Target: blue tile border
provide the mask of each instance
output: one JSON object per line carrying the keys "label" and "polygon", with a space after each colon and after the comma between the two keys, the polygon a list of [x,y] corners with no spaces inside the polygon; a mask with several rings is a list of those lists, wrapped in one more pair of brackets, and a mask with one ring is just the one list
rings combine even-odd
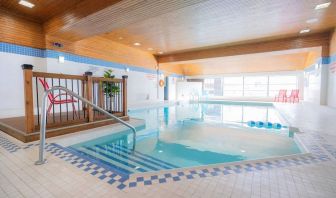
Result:
{"label": "blue tile border", "polygon": [[0,52],[4,52],[17,54],[31,56],[36,57],[45,58],[46,56],[45,50],[36,48],[29,47],[12,44],[3,42],[0,42]]}
{"label": "blue tile border", "polygon": [[155,184],[159,184],[169,182],[177,182],[185,179],[187,180],[199,178],[213,177],[215,176],[235,174],[243,174],[241,173],[260,171],[272,169],[274,168],[294,166],[308,164],[329,160],[329,157],[320,157],[320,158],[312,156],[301,156],[303,157],[298,157],[286,159],[270,160],[270,161],[254,163],[249,163],[237,165],[224,165],[216,167],[209,167],[202,169],[186,170],[180,171],[173,173],[166,173],[164,174],[156,173],[156,175],[141,176],[130,179],[128,187],[132,188],[143,185]]}
{"label": "blue tile border", "polygon": [[[94,65],[99,66],[109,67],[119,69],[124,69],[128,68],[132,71],[142,72],[151,74],[155,74],[159,73],[160,74],[164,73],[164,71],[158,71],[137,66],[117,63],[100,59],[92,58],[73,54],[69,53],[46,49],[41,49],[23,46],[2,42],[0,42],[0,52],[4,52],[17,54],[30,56],[44,58],[51,58],[58,59],[59,56],[64,56],[65,60],[79,63],[90,64]],[[314,64],[306,68],[305,70],[309,70],[314,67],[315,64],[330,64],[336,62],[336,54],[329,57],[322,57],[317,60]],[[170,77],[176,77],[180,78],[184,77],[183,75],[175,74],[171,74]]]}
{"label": "blue tile border", "polygon": [[11,153],[13,153],[21,149],[22,148],[17,145],[13,143],[7,139],[1,136],[0,137],[0,146],[4,148],[6,150]]}
{"label": "blue tile border", "polygon": [[310,71],[315,70],[315,64],[321,64],[326,65],[331,64],[336,62],[336,54],[326,57],[322,57],[316,60],[315,63],[309,66],[304,69],[306,71]]}
{"label": "blue tile border", "polygon": [[59,158],[68,162],[80,169],[96,177],[101,180],[106,182],[109,184],[114,185],[121,190],[128,186],[124,183],[129,180],[129,175],[122,173],[115,167],[110,164],[105,163],[94,158],[89,156],[78,153],[73,149],[63,147],[57,144],[51,143],[46,146],[46,151],[51,153]]}
{"label": "blue tile border", "polygon": [[331,56],[330,59],[330,63],[332,63],[336,62],[336,54],[335,54]]}
{"label": "blue tile border", "polygon": [[[156,184],[162,184],[170,182],[178,182],[184,180],[189,180],[193,179],[211,177],[252,172],[295,166],[299,166],[332,160],[336,160],[336,147],[330,144],[321,136],[318,133],[304,139],[305,144],[313,155],[305,156],[296,156],[278,159],[274,159],[258,162],[249,162],[238,164],[224,164],[216,166],[188,168],[181,170],[167,170],[164,172],[155,172],[138,175],[125,174],[119,171],[119,170],[103,161],[96,159],[91,156],[81,154],[76,150],[69,147],[63,147],[57,144],[53,143],[46,145],[46,151],[95,177],[100,180],[112,185],[120,190],[127,188],[132,188],[144,185],[145,186]],[[7,150],[8,152],[13,153],[22,149],[28,149],[40,145],[37,143],[26,144],[22,146],[17,145],[6,138],[0,135],[0,146]]]}
{"label": "blue tile border", "polygon": [[[278,159],[252,163],[252,162],[235,165],[220,165],[217,167],[208,167],[200,169],[195,168],[185,169],[176,172],[174,169],[167,173],[153,172],[153,174],[148,173],[132,178],[132,175],[126,176],[116,181],[113,179],[106,180],[108,184],[118,183],[117,188],[121,190],[127,187],[132,188],[137,187],[142,185],[146,186],[156,184],[163,184],[169,182],[177,182],[183,180],[187,180],[201,178],[211,177],[223,175],[236,174],[240,174],[248,172],[260,171],[267,170],[275,168],[281,168],[309,164],[331,160],[328,155],[326,155],[320,147],[316,145],[310,145],[311,149],[319,150],[319,152],[312,152],[315,154],[311,156],[303,156],[291,157],[283,159]],[[83,170],[89,173],[91,170],[91,175],[95,176],[100,172],[91,169],[93,168],[89,167]],[[98,178],[104,180],[107,176],[101,173]],[[60,148],[60,146],[55,144],[50,145]],[[72,163],[75,163],[72,160],[65,160]],[[78,166],[84,166],[82,161]],[[73,157],[80,158],[75,155],[70,155]],[[332,148],[334,152],[336,148]],[[75,164],[79,164],[76,160]]]}
{"label": "blue tile border", "polygon": [[[0,42],[0,52],[4,52],[17,54],[30,56],[44,58],[49,58],[58,59],[59,56],[64,56],[65,60],[80,63],[89,64],[97,66],[111,67],[112,68],[124,70],[128,68],[132,71],[147,73],[152,74],[161,74],[165,72],[163,71],[158,71],[141,67],[139,66],[123,64],[118,63],[109,61],[107,61],[100,59],[92,58],[84,56],[77,55],[70,53],[62,52],[53,50],[45,49],[40,49],[13,44],[2,42]],[[172,74],[171,76],[176,77],[183,77],[183,75],[176,74]]]}

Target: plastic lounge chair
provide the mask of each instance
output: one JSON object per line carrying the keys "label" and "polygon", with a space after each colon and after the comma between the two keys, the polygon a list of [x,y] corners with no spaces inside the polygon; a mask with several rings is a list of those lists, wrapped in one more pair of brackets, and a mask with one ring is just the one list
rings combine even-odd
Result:
{"label": "plastic lounge chair", "polygon": [[[72,97],[69,99],[62,99],[61,96],[63,95],[67,95],[66,93],[58,94],[55,96],[51,93],[48,94],[48,98],[50,102],[50,103],[48,107],[48,114],[50,114],[51,109],[53,105],[59,105],[63,104],[72,103],[72,106],[74,114],[77,116],[76,108],[75,107],[75,103],[78,101],[72,98],[74,97]],[[49,86],[47,82],[43,79],[39,78],[39,80],[46,91],[47,90],[49,89]]]}
{"label": "plastic lounge chair", "polygon": [[298,89],[294,89],[293,91],[292,89],[290,96],[285,99],[289,102],[296,103],[300,102],[299,101],[299,91]]}
{"label": "plastic lounge chair", "polygon": [[279,91],[278,96],[275,96],[274,101],[275,102],[286,102],[287,97],[286,94],[287,90],[286,89],[282,89],[280,90]]}

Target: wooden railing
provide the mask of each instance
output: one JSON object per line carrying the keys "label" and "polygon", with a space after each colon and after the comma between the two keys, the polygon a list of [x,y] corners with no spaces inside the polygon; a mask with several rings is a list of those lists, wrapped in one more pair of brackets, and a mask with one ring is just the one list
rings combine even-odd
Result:
{"label": "wooden railing", "polygon": [[[33,72],[31,65],[23,65],[24,85],[25,115],[25,130],[28,134],[39,130],[41,109],[41,98],[45,90],[54,86],[62,86],[72,91],[85,98],[109,112],[117,116],[127,116],[127,76],[125,76],[121,79],[110,79],[99,77],[93,77],[91,72],[86,72],[83,76],[40,72]],[[60,91],[55,91],[48,95],[48,102],[47,128],[54,128],[96,121],[106,119],[108,118],[90,107]],[[110,90],[112,86],[114,89]]]}
{"label": "wooden railing", "polygon": [[[93,77],[92,80],[93,84],[92,88],[93,90],[93,94],[92,98],[94,103],[95,104],[111,113],[119,115],[123,115],[123,104],[122,106],[123,101],[121,93],[122,93],[123,87],[123,80],[121,79],[110,79],[99,77]],[[98,112],[94,111],[94,120],[97,120],[105,117],[106,116]]]}

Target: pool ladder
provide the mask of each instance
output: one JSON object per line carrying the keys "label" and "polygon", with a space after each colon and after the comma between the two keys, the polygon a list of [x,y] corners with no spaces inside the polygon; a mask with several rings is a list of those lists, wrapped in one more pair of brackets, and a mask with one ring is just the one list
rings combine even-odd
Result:
{"label": "pool ladder", "polygon": [[55,90],[61,90],[65,92],[71,96],[76,98],[89,105],[95,108],[95,109],[111,118],[115,119],[115,120],[131,129],[133,133],[133,151],[135,150],[136,136],[136,131],[135,127],[121,119],[110,113],[106,111],[100,107],[94,104],[88,100],[84,98],[70,90],[64,87],[60,86],[53,86],[53,87],[45,91],[43,95],[42,102],[42,111],[40,125],[40,138],[39,153],[39,157],[38,161],[35,162],[35,165],[41,165],[43,164],[47,161],[44,157],[45,144],[46,134],[46,125],[47,111],[46,113],[47,105],[47,100],[48,94],[54,91]]}

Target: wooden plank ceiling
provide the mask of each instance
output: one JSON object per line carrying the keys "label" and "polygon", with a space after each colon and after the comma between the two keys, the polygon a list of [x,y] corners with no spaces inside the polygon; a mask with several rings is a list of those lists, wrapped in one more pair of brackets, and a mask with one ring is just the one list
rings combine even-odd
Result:
{"label": "wooden plank ceiling", "polygon": [[[177,67],[181,68],[183,74],[188,76],[229,74],[244,73],[266,72],[293,71],[302,70],[306,67],[314,63],[316,59],[321,53],[321,47],[315,47],[313,48],[306,48],[291,50],[276,51],[263,53],[241,55],[224,57],[220,57],[203,59],[183,61],[168,63],[160,63],[159,67],[164,69],[167,68]],[[313,62],[310,63],[309,56],[314,55]]]}
{"label": "wooden plank ceiling", "polygon": [[[336,0],[329,0],[331,4],[329,8],[318,10],[314,9],[317,4],[324,3],[328,0],[248,0],[170,0],[166,1],[150,0],[72,0],[28,0],[37,5],[32,9],[22,7],[13,0],[0,0],[1,7],[30,17],[43,22],[46,34],[72,41],[77,41],[93,36],[100,35],[107,39],[134,47],[135,42],[142,43],[137,48],[147,51],[149,47],[153,48],[152,53],[157,54],[160,50],[166,54],[211,48],[215,46],[224,46],[254,41],[260,41],[297,35],[301,29],[310,28],[312,33],[325,31],[336,26]],[[306,23],[310,19],[317,19],[316,23]]]}
{"label": "wooden plank ceiling", "polygon": [[34,4],[35,5],[33,9],[28,8],[18,4],[19,0],[0,0],[0,6],[14,13],[22,15],[27,17],[28,18],[37,22],[44,22],[48,20],[52,17],[64,12],[66,10],[71,9],[75,7],[77,3],[81,2],[83,0],[27,0],[30,2]]}
{"label": "wooden plank ceiling", "polygon": [[[114,20],[109,20],[99,19],[104,21],[90,27],[93,29],[99,29],[100,32],[111,31],[105,37],[131,46],[133,43],[138,42],[142,44],[139,48],[145,50],[148,48],[153,48],[155,52],[161,51],[166,54],[178,52],[188,51],[196,49],[210,48],[217,46],[239,44],[257,40],[261,41],[299,35],[299,31],[305,28],[311,28],[311,33],[322,32],[336,26],[336,1],[332,0],[329,8],[320,10],[314,9],[317,4],[326,2],[326,0],[267,0],[251,0],[247,1],[243,0],[222,0],[194,1],[188,5],[179,5],[165,13],[164,12],[168,6],[165,1],[159,1],[154,8],[144,5],[150,1],[140,2],[131,12],[126,11]],[[151,13],[155,10],[163,10],[161,13],[149,15],[146,20],[141,10],[146,10]],[[310,19],[317,19],[317,22],[309,24],[306,21]],[[104,27],[99,25],[104,23]],[[124,38],[118,41],[120,37]]]}

